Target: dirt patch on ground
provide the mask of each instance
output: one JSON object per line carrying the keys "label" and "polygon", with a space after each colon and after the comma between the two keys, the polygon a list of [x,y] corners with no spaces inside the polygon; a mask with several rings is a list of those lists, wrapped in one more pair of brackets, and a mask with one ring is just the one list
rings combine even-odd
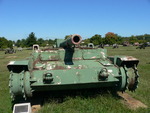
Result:
{"label": "dirt patch on ground", "polygon": [[118,95],[123,98],[122,103],[126,105],[131,109],[135,110],[140,107],[144,108],[148,108],[148,106],[147,106],[143,103],[141,101],[137,100],[129,95],[128,93],[124,93],[118,92]]}
{"label": "dirt patch on ground", "polygon": [[18,56],[8,56],[5,58],[16,58]]}
{"label": "dirt patch on ground", "polygon": [[42,105],[42,98],[35,98],[31,99],[31,107],[32,113],[36,113],[41,109]]}
{"label": "dirt patch on ground", "polygon": [[31,107],[32,111],[32,113],[36,113],[41,109],[41,105],[32,105],[32,109]]}

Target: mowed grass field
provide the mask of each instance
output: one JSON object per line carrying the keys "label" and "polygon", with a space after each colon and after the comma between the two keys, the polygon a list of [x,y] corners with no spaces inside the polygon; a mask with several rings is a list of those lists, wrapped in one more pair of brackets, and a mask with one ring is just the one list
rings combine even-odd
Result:
{"label": "mowed grass field", "polygon": [[[137,47],[120,47],[117,49],[112,49],[112,47],[107,47],[109,56],[116,55],[122,55],[133,56],[139,59],[140,61],[138,66],[139,76],[140,74],[139,80],[140,82],[136,91],[134,92],[125,91],[133,97],[139,100],[148,106],[148,108],[139,108],[135,110],[129,109],[126,104],[122,104],[122,99],[108,91],[102,92],[104,91],[100,91],[95,94],[94,92],[92,96],[92,93],[86,94],[85,93],[76,95],[77,96],[68,96],[62,99],[64,100],[60,102],[56,99],[50,99],[52,98],[47,99],[42,107],[42,109],[37,113],[150,113],[150,46],[145,49],[134,49]],[[23,50],[25,51],[14,53],[16,54],[4,54],[4,51],[0,51],[0,113],[12,113],[12,106],[10,97],[8,84],[9,80],[9,73],[6,66],[7,66],[8,62],[11,61],[20,59],[24,59],[30,55],[32,51],[30,50]]]}

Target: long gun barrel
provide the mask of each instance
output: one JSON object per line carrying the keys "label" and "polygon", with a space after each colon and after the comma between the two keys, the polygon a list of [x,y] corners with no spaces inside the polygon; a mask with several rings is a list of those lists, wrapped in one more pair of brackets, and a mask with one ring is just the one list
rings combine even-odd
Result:
{"label": "long gun barrel", "polygon": [[68,47],[66,48],[71,47],[73,46],[71,45],[77,45],[81,43],[82,39],[83,38],[79,35],[76,34],[72,35],[72,36],[61,43],[60,44],[59,46],[64,48]]}

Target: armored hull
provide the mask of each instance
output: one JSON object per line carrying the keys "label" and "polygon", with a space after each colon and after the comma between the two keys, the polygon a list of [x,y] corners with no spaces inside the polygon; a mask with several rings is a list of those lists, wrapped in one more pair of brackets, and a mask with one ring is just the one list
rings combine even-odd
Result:
{"label": "armored hull", "polygon": [[57,41],[56,46],[58,48],[44,50],[40,50],[38,45],[33,45],[33,53],[28,59],[19,61],[11,61],[7,66],[10,72],[10,79],[9,83],[10,91],[12,99],[16,99],[19,95],[25,99],[32,96],[32,92],[42,91],[46,91],[63,90],[92,88],[109,87],[114,87],[118,91],[124,91],[128,88],[129,90],[133,91],[137,88],[138,80],[139,74],[138,76],[137,66],[139,61],[135,58],[131,56],[107,56],[107,50],[102,48],[83,48],[78,45],[81,41],[81,37],[78,35],[73,35],[72,37],[64,41],[60,40]]}

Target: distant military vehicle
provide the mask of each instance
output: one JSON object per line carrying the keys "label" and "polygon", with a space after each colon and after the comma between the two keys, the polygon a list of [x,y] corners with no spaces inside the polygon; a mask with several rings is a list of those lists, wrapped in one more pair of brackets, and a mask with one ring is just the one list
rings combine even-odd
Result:
{"label": "distant military vehicle", "polygon": [[113,44],[113,49],[118,48],[119,48],[118,44]]}
{"label": "distant military vehicle", "polygon": [[17,52],[13,49],[13,48],[9,48],[5,50],[5,54],[12,54]]}
{"label": "distant military vehicle", "polygon": [[145,49],[146,46],[147,48],[148,44],[146,43],[142,43],[144,44],[140,44],[136,49]]}
{"label": "distant military vehicle", "polygon": [[102,43],[97,47],[100,48],[104,48],[104,44]]}
{"label": "distant military vehicle", "polygon": [[127,41],[125,41],[121,44],[124,46],[129,46],[131,44]]}
{"label": "distant military vehicle", "polygon": [[24,49],[20,47],[16,49],[19,51],[22,51]]}

